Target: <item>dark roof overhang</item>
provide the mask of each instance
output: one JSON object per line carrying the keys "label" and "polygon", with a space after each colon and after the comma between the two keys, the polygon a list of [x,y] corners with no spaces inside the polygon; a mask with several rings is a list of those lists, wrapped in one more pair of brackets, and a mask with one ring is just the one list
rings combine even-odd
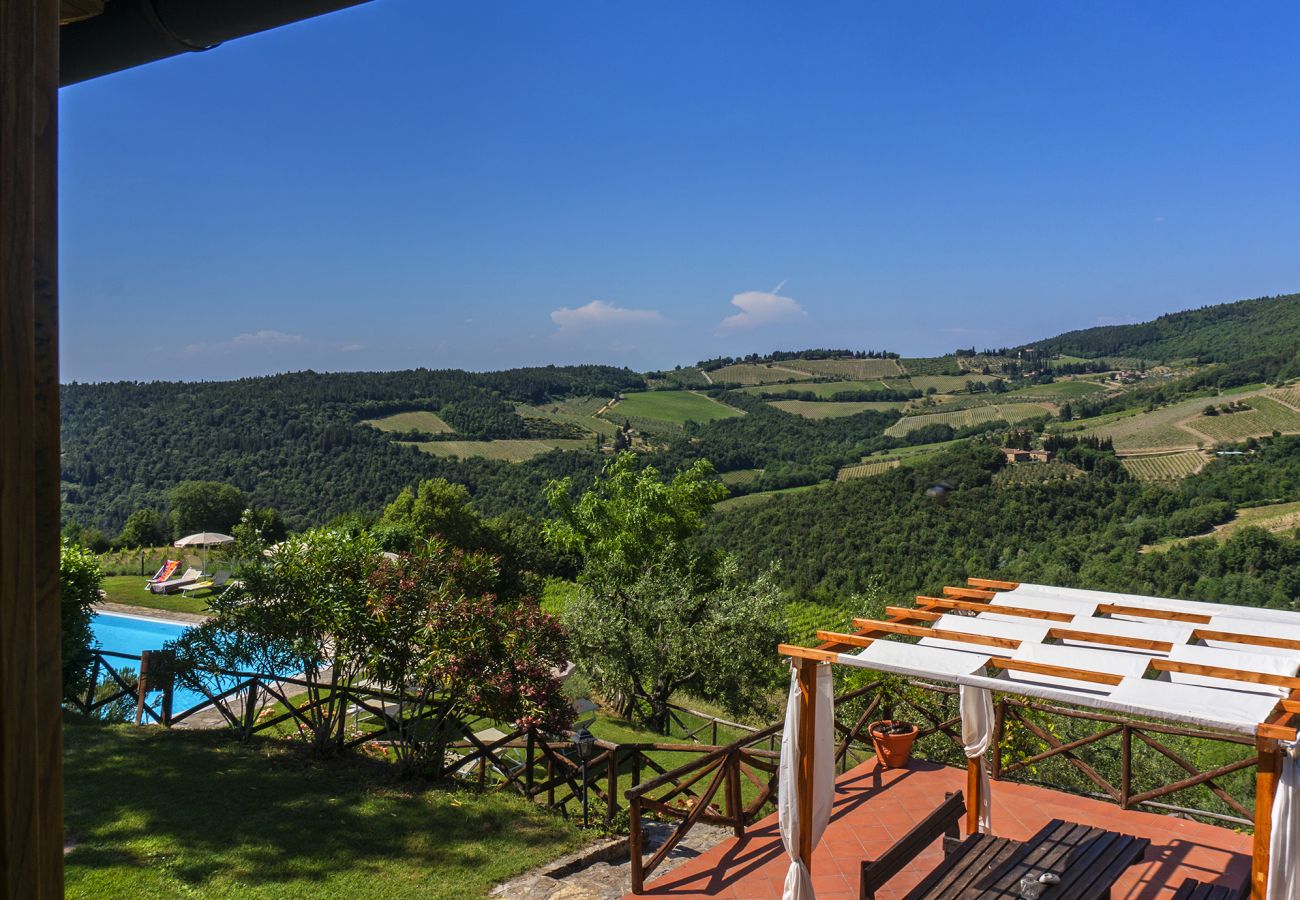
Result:
{"label": "dark roof overhang", "polygon": [[356,5],[370,0],[108,0],[100,14],[65,23],[60,29],[60,87],[188,52],[209,50],[223,42]]}

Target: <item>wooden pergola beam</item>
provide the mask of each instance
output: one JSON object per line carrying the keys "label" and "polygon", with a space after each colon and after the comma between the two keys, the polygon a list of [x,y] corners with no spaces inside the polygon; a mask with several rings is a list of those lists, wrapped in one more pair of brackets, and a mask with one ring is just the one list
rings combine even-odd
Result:
{"label": "wooden pergola beam", "polygon": [[[919,608],[886,607],[889,620],[853,619],[856,634],[817,631],[820,647],[810,648],[782,644],[779,651],[799,665],[815,671],[817,662],[835,662],[843,650],[867,647],[883,636],[894,634],[913,637],[930,637],[977,646],[1016,650],[1021,643],[1016,640],[908,624],[913,621],[936,621],[940,616],[934,609],[978,612],[994,609],[1001,614],[1062,622],[1055,614],[1018,607],[989,607],[986,601],[996,594],[990,590],[1013,590],[1019,583],[972,578],[967,581],[980,590],[945,588],[946,598],[918,596]],[[1265,900],[1272,826],[1271,816],[1282,760],[1279,740],[1295,741],[1300,734],[1293,721],[1300,713],[1300,678],[1163,659],[1150,659],[1147,671],[1172,672],[1289,688],[1289,696],[1279,701],[1269,720],[1256,726],[1257,767],[1255,821],[1252,856],[1251,900]],[[1123,677],[1113,674],[989,655],[984,664],[989,667],[1112,685],[1120,684]],[[1170,642],[1051,627],[1046,637],[1168,653],[1174,646]],[[1198,628],[1191,630],[1191,639],[1300,650],[1300,641]],[[1098,604],[1097,611],[1104,615],[1125,615],[1208,625],[1209,617],[1198,614],[1153,610],[1121,604]],[[981,788],[976,760],[968,761],[968,794],[971,799],[967,830],[976,829]]]}
{"label": "wooden pergola beam", "polygon": [[967,582],[970,586],[987,590],[1006,591],[1014,590],[1020,586],[1019,582],[972,577],[968,577]]}

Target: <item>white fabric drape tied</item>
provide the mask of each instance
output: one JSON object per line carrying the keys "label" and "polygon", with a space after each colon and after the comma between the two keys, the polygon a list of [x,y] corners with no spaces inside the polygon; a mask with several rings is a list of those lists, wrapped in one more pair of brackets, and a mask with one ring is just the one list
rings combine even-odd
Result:
{"label": "white fabric drape tied", "polygon": [[980,807],[978,811],[978,824],[980,833],[989,833],[991,825],[991,798],[988,769],[985,755],[991,745],[994,729],[994,715],[991,694],[987,689],[961,685],[959,689],[962,734],[965,756],[978,761],[980,785]]}
{"label": "white fabric drape tied", "polygon": [[1272,809],[1272,828],[1270,836],[1270,854],[1266,896],[1267,900],[1300,900],[1300,760],[1297,752],[1300,742],[1284,742],[1279,742],[1282,750],[1281,770]]}
{"label": "white fabric drape tied", "polygon": [[785,850],[791,861],[784,885],[783,900],[816,900],[807,862],[800,858],[800,843],[804,828],[811,828],[811,846],[816,848],[830,819],[834,792],[834,700],[830,665],[817,665],[815,681],[814,740],[812,822],[802,822],[799,811],[798,780],[800,753],[799,738],[802,707],[798,670],[793,665],[781,747],[778,793],[779,824]]}

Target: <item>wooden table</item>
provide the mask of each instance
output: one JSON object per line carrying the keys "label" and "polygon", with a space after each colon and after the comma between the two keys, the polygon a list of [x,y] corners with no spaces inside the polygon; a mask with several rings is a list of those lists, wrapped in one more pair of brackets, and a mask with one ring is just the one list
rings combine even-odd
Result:
{"label": "wooden table", "polygon": [[1059,820],[1051,822],[1027,841],[1018,842],[986,835],[971,835],[907,896],[907,900],[1012,900],[1020,897],[1020,880],[1024,875],[1050,873],[1059,877],[1059,884],[1044,885],[1038,900],[1091,900],[1109,897],[1110,888],[1130,865],[1142,861],[1150,840]]}

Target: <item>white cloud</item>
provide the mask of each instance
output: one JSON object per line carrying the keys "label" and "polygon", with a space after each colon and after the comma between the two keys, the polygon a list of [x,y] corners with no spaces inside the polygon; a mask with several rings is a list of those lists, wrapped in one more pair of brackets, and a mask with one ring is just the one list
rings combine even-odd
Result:
{"label": "white cloud", "polygon": [[343,352],[355,352],[363,349],[363,345],[361,343],[352,342],[341,344],[338,349]]}
{"label": "white cloud", "polygon": [[559,327],[559,333],[601,327],[640,324],[659,324],[665,321],[661,313],[654,310],[621,308],[601,300],[596,300],[577,308],[562,307],[550,313],[550,318]]}
{"label": "white cloud", "polygon": [[793,321],[807,317],[807,313],[796,301],[775,292],[748,291],[733,296],[731,303],[742,311],[726,317],[720,322],[719,327],[730,330],[745,329]]}
{"label": "white cloud", "polygon": [[235,347],[248,346],[275,345],[301,343],[304,338],[300,335],[289,334],[274,330],[258,330],[260,331],[241,333],[231,339],[230,343]]}
{"label": "white cloud", "polygon": [[302,335],[290,334],[275,330],[265,329],[252,332],[239,333],[227,341],[214,343],[202,342],[186,345],[185,352],[189,354],[199,354],[207,352],[216,352],[229,353],[236,350],[283,346],[304,343]]}

